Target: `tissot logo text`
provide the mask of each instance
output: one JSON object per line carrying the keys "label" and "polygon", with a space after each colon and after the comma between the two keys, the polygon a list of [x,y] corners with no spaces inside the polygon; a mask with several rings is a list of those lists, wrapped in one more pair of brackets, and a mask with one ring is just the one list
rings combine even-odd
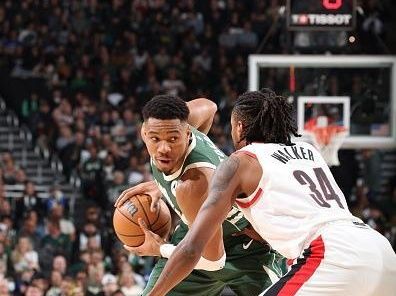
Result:
{"label": "tissot logo text", "polygon": [[291,18],[292,22],[292,25],[298,25],[302,26],[307,25],[332,25],[347,26],[351,24],[352,19],[352,15],[348,14],[292,14]]}

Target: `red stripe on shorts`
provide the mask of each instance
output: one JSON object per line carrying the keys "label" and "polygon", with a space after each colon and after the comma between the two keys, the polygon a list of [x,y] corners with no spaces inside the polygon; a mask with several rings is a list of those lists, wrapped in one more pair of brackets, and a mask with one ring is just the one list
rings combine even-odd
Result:
{"label": "red stripe on shorts", "polygon": [[285,285],[282,288],[277,295],[282,296],[290,296],[295,295],[304,283],[309,280],[309,278],[313,275],[315,271],[319,266],[321,262],[324,257],[325,249],[324,243],[321,236],[313,241],[310,246],[311,253],[309,257],[306,259],[306,263],[295,273],[291,279],[287,281]]}

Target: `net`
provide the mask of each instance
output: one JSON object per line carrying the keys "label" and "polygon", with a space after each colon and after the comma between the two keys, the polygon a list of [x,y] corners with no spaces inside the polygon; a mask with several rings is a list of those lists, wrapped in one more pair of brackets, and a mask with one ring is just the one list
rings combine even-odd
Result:
{"label": "net", "polygon": [[346,129],[342,126],[334,124],[330,125],[327,125],[327,118],[323,117],[318,117],[315,125],[312,125],[306,128],[307,133],[310,138],[313,145],[318,149],[328,165],[331,166],[336,166],[340,165],[338,157],[338,152],[348,133]]}

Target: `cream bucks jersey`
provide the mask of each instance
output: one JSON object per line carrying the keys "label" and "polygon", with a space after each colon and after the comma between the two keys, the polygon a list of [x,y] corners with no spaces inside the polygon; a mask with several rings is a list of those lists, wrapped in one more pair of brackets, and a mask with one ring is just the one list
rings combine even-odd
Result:
{"label": "cream bucks jersey", "polygon": [[[181,177],[187,170],[194,168],[210,168],[215,170],[219,163],[226,158],[225,154],[219,149],[215,145],[209,138],[208,136],[191,127],[192,131],[191,140],[183,164],[177,171],[170,175],[166,175],[158,170],[152,160],[151,163],[152,173],[155,181],[166,200],[173,210],[175,211],[185,224],[189,224],[186,219],[177,203],[175,193],[176,188]],[[244,228],[248,225],[248,221],[243,216],[242,212],[236,207],[232,207],[226,219],[223,224],[223,236],[225,237]]]}

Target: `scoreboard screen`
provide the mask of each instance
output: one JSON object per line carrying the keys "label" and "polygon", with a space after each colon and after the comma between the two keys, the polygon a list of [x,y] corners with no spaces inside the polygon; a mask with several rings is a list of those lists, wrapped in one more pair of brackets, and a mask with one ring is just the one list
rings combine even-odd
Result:
{"label": "scoreboard screen", "polygon": [[287,0],[287,22],[289,30],[351,30],[354,28],[355,24],[356,0]]}

